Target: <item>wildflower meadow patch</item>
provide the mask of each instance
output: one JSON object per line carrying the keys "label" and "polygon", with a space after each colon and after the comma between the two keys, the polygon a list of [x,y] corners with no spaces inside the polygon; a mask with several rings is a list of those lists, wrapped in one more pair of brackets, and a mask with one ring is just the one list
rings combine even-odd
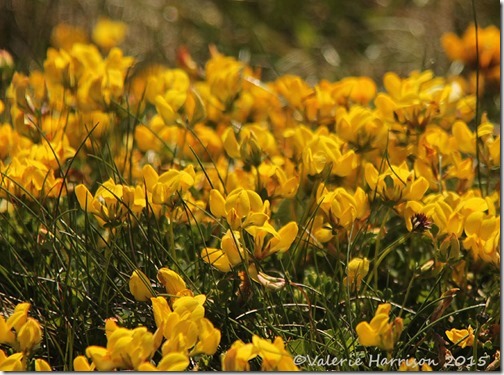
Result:
{"label": "wildflower meadow patch", "polygon": [[91,32],[64,23],[55,27],[42,66],[19,72],[9,51],[0,51],[0,359],[0,370],[150,371],[219,370],[232,371],[365,370],[492,370],[500,367],[500,124],[487,113],[485,95],[500,90],[500,29],[469,25],[463,34],[447,33],[440,41],[448,58],[460,65],[458,74],[438,75],[427,69],[403,75],[389,70],[378,82],[367,76],[349,76],[336,81],[321,79],[313,84],[292,73],[265,80],[259,68],[209,46],[209,60],[198,64],[187,49],[179,51],[179,67],[138,63],[138,59],[119,47],[127,32],[127,24],[102,17]]}

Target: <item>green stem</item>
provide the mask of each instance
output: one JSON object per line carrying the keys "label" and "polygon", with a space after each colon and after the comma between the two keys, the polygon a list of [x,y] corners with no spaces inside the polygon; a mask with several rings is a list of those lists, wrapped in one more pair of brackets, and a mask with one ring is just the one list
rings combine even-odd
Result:
{"label": "green stem", "polygon": [[404,309],[405,304],[406,306],[407,299],[409,295],[413,282],[417,276],[417,275],[415,272],[410,280],[409,284],[408,285],[407,290],[405,294],[401,308],[399,313],[398,316],[400,318]]}
{"label": "green stem", "polygon": [[[381,254],[378,259],[374,261],[373,272],[373,273],[370,277],[374,277],[375,279],[375,286],[377,289],[377,282],[378,268],[387,255],[398,246],[404,243],[408,239],[412,236],[412,232],[409,233],[401,237],[385,248],[381,253]],[[368,277],[368,284],[371,280]],[[377,254],[374,258],[376,259]]]}
{"label": "green stem", "polygon": [[[99,300],[98,304],[101,306],[102,305],[103,297],[107,283],[108,269],[110,265],[112,254],[113,253],[112,246],[115,240],[115,236],[114,231],[112,228],[110,231],[111,236],[110,237],[109,244],[110,245],[105,247],[105,258],[106,258],[104,270],[103,279],[101,285],[99,296]],[[105,305],[108,306],[108,304]]]}
{"label": "green stem", "polygon": [[175,242],[173,226],[173,217],[174,209],[172,208],[170,212],[170,221],[168,224],[168,229],[170,252],[172,259],[173,262],[175,262],[176,258]]}

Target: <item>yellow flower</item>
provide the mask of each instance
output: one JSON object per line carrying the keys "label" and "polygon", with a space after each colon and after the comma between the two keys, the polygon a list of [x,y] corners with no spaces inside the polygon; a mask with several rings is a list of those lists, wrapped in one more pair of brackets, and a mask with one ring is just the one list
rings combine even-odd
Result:
{"label": "yellow flower", "polygon": [[0,315],[0,343],[5,344],[12,346],[16,345],[16,337],[13,331],[11,326],[9,326],[2,315]]}
{"label": "yellow flower", "polygon": [[157,278],[166,289],[166,292],[172,296],[176,296],[184,294],[191,293],[187,288],[186,284],[180,275],[174,271],[166,267],[164,267],[158,270]]}
{"label": "yellow flower", "polygon": [[81,207],[85,212],[93,214],[101,225],[108,223],[116,224],[121,220],[122,220],[128,211],[122,200],[123,198],[124,185],[115,184],[114,179],[110,178],[98,188],[94,196],[89,191],[83,184],[80,184],[75,187],[75,193]]}
{"label": "yellow flower", "polygon": [[[263,259],[277,252],[286,252],[290,247],[296,238],[298,231],[298,225],[293,220],[278,230],[278,232],[267,222],[260,226],[252,226],[246,229],[248,233],[250,233],[254,239],[254,257],[258,260]],[[265,245],[265,239],[268,234],[272,235],[272,236]]]}
{"label": "yellow flower", "polygon": [[47,372],[52,371],[52,369],[48,362],[42,359],[35,359],[35,371],[40,371]]}
{"label": "yellow flower", "polygon": [[465,122],[461,121],[458,121],[453,124],[452,129],[452,133],[455,138],[457,146],[460,152],[466,153],[468,154],[475,155],[476,149],[476,144],[475,142],[476,138],[475,134],[471,131]]}
{"label": "yellow flower", "polygon": [[259,195],[254,191],[241,188],[236,188],[227,195],[226,200],[218,190],[214,189],[210,191],[209,203],[212,214],[217,217],[225,217],[228,223],[233,230],[250,225],[263,225],[269,216],[264,213],[265,205]]}
{"label": "yellow flower", "polygon": [[[285,165],[268,164],[264,162],[258,168],[259,177],[262,185],[266,190],[270,199],[279,198],[292,198],[296,195],[299,185],[299,177],[293,173],[289,175],[284,169]],[[283,159],[280,163],[284,163]]]}
{"label": "yellow flower", "polygon": [[369,271],[369,260],[366,258],[354,258],[348,263],[347,270],[347,277],[343,280],[344,285],[347,285],[347,280],[351,291],[354,289],[359,290],[362,280],[367,274]]}
{"label": "yellow flower", "polygon": [[95,26],[92,33],[92,38],[95,43],[103,49],[108,50],[116,46],[121,43],[124,39],[126,34],[126,26],[123,22],[110,20],[110,19],[101,17],[98,21]]}
{"label": "yellow flower", "polygon": [[465,221],[464,230],[466,237],[463,241],[463,248],[470,249],[475,259],[481,259],[486,262],[490,262],[498,265],[500,262],[500,216],[495,216],[486,214],[480,211],[476,211],[468,215]]}
{"label": "yellow flower", "polygon": [[336,83],[333,89],[333,95],[337,103],[338,104],[349,108],[351,103],[362,105],[366,105],[376,96],[376,84],[371,78],[363,76],[361,77],[346,77]]}
{"label": "yellow flower", "polygon": [[241,89],[243,77],[246,73],[246,68],[244,64],[234,59],[234,58],[221,55],[214,47],[211,51],[211,59],[207,61],[205,68],[206,77],[206,81],[209,85],[211,94],[219,99],[220,102],[227,106],[233,101],[235,100]]}
{"label": "yellow flower", "polygon": [[304,101],[308,98],[314,93],[314,89],[310,87],[307,83],[297,76],[291,75],[283,75],[276,80],[273,85],[276,90],[281,95],[285,98],[291,107],[302,110],[304,106]]}
{"label": "yellow flower", "polygon": [[421,200],[424,194],[429,189],[429,182],[422,176],[415,178],[414,172],[409,170],[405,162],[398,166],[388,167],[385,171],[380,174],[376,168],[370,163],[365,164],[365,178],[367,183],[372,191],[371,195],[374,195],[374,191],[384,199],[394,202],[411,200],[416,201]]}
{"label": "yellow flower", "polygon": [[339,187],[332,191],[328,190],[325,184],[321,184],[317,191],[317,199],[320,208],[328,218],[330,223],[336,227],[340,227],[349,230],[356,220],[362,220],[369,214],[369,206],[367,194],[359,186],[352,195],[345,188]]}
{"label": "yellow flower", "polygon": [[147,163],[143,168],[143,174],[147,190],[152,193],[152,201],[156,204],[173,203],[174,200],[178,199],[178,193],[183,194],[188,191],[190,187],[194,185],[195,172],[192,163],[181,171],[175,169],[171,169],[160,175]]}
{"label": "yellow flower", "polygon": [[150,284],[149,278],[141,271],[137,269],[131,274],[129,282],[129,288],[131,293],[137,301],[144,302],[149,300],[153,295],[151,289],[148,285]]}
{"label": "yellow flower", "polygon": [[344,142],[333,134],[325,135],[315,135],[307,144],[302,154],[303,166],[307,175],[316,175],[320,173],[326,165],[331,166],[330,170],[332,174],[343,177],[349,176],[359,166],[359,156],[352,150],[347,150]]}
{"label": "yellow flower", "polygon": [[414,372],[419,371],[419,366],[417,360],[416,362],[416,358],[409,358],[401,362],[398,371],[409,371]]}
{"label": "yellow flower", "polygon": [[474,334],[472,326],[468,326],[468,328],[459,330],[454,328],[450,330],[446,330],[445,333],[449,340],[455,344],[456,344],[462,348],[464,348],[467,346],[473,346],[474,340]]}
{"label": "yellow flower", "polygon": [[158,95],[155,99],[155,103],[156,109],[166,125],[170,125],[175,124],[175,121],[178,117],[178,111],[183,105],[185,101],[187,96],[186,92],[181,92],[173,90],[169,90],[165,95]]}
{"label": "yellow flower", "polygon": [[349,143],[361,153],[375,150],[382,153],[386,144],[388,130],[381,119],[368,108],[355,105],[348,110],[343,107],[338,108],[336,112],[336,131],[339,137]]}
{"label": "yellow flower", "polygon": [[73,367],[74,371],[82,371],[87,372],[94,371],[95,367],[94,363],[90,364],[85,356],[81,355],[80,355],[76,357],[75,356],[73,363]]}
{"label": "yellow flower", "polygon": [[221,358],[222,368],[223,371],[250,371],[250,366],[249,361],[257,356],[257,351],[252,343],[245,344],[242,340],[236,340],[232,345],[229,350],[225,352]]}
{"label": "yellow flower", "polygon": [[290,353],[285,349],[283,339],[277,335],[273,343],[256,335],[252,336],[252,342],[257,351],[258,357],[259,355],[262,359],[261,371],[300,371],[298,367],[296,366]]}
{"label": "yellow flower", "polygon": [[356,327],[356,332],[357,332],[360,344],[364,346],[374,346],[387,351],[391,351],[401,335],[403,327],[403,322],[401,318],[395,318],[393,322],[389,322],[389,316],[391,308],[391,304],[385,303],[387,304],[380,304],[377,309],[373,318],[370,322],[360,322]]}
{"label": "yellow flower", "polygon": [[240,243],[240,232],[228,230],[221,240],[221,249],[211,248],[204,248],[201,253],[201,256],[204,261],[210,264],[218,269],[222,272],[228,272],[235,266],[241,263],[244,259],[244,250]]}
{"label": "yellow flower", "polygon": [[24,323],[17,332],[17,339],[19,343],[20,347],[23,352],[27,352],[31,351],[34,347],[40,343],[42,339],[42,330],[40,324],[36,320],[32,318],[28,318],[25,324]]}
{"label": "yellow flower", "polygon": [[295,365],[291,354],[285,349],[283,339],[277,336],[272,344],[269,340],[263,339],[256,335],[253,335],[251,343],[246,344],[240,340],[235,341],[230,348],[221,358],[223,371],[250,371],[249,361],[257,356],[261,357],[262,361],[261,371],[299,371],[299,368]]}
{"label": "yellow flower", "polygon": [[479,66],[487,78],[497,81],[500,79],[500,30],[496,27],[492,25],[485,28],[478,28],[477,32],[478,36],[478,51],[476,48],[476,28],[472,23],[465,31],[461,39],[453,33],[447,33],[443,35],[441,41],[447,55],[452,60],[460,60],[474,69],[476,68],[476,56],[478,56]]}
{"label": "yellow flower", "polygon": [[0,371],[26,371],[26,367],[24,355],[23,353],[15,353],[7,357],[4,351],[0,349]]}
{"label": "yellow flower", "polygon": [[190,356],[202,353],[203,354],[212,355],[216,352],[221,339],[221,334],[220,330],[216,329],[210,321],[206,318],[202,318],[197,321],[197,327],[199,339],[197,343],[191,351]]}
{"label": "yellow flower", "polygon": [[[93,346],[89,346],[86,350],[86,356],[90,358],[99,371],[110,371],[114,369],[130,369],[128,370],[138,369],[138,366],[151,358],[156,349],[154,345],[154,335],[147,331],[146,327],[139,327],[132,330],[120,327],[118,327],[107,336],[107,347]],[[79,360],[78,366],[82,369],[86,367],[82,360]]]}
{"label": "yellow flower", "polygon": [[7,320],[2,316],[0,314],[0,343],[6,344],[12,347],[17,351],[21,351],[25,353],[29,352],[42,341],[42,329],[38,321],[28,316],[28,313],[31,306],[30,303],[19,303],[15,308],[11,316]]}
{"label": "yellow flower", "polygon": [[144,362],[138,366],[138,371],[174,371],[179,372],[183,371],[188,367],[190,362],[188,357],[185,353],[177,352],[172,352],[162,357],[157,366],[155,366],[149,362]]}
{"label": "yellow flower", "polygon": [[20,159],[14,156],[9,164],[4,166],[0,161],[0,172],[5,177],[0,180],[0,196],[6,197],[5,193],[8,192],[15,196],[29,195],[35,198],[46,197],[58,197],[61,191],[65,191],[62,188],[63,179],[54,177],[54,171],[39,161],[27,157]]}

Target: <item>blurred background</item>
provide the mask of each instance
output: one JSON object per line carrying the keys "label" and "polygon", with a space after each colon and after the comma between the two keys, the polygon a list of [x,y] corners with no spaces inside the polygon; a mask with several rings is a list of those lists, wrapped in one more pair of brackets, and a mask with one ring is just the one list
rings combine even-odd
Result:
{"label": "blurred background", "polygon": [[[142,62],[161,62],[171,66],[176,66],[176,48],[185,44],[195,60],[202,65],[209,57],[208,44],[215,44],[220,51],[262,68],[264,80],[273,79],[281,74],[290,73],[299,75],[312,84],[322,78],[334,80],[350,75],[368,75],[380,84],[384,72],[393,70],[403,76],[415,69],[431,69],[443,76],[450,67],[441,47],[440,38],[444,32],[452,31],[460,35],[474,19],[473,5],[471,0],[191,0],[1,0],[0,5],[0,48],[6,49],[13,55],[20,70],[27,70],[43,63],[53,26],[61,22],[82,26],[89,32],[100,15],[128,23],[128,35],[122,46],[126,53],[139,57]],[[500,24],[500,3],[496,0],[475,0],[476,15],[480,27]]]}

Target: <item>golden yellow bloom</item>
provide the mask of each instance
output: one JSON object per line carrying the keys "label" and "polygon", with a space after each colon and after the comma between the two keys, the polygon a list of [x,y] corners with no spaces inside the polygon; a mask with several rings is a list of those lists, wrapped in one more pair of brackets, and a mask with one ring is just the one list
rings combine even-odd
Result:
{"label": "golden yellow bloom", "polygon": [[15,308],[12,315],[7,319],[7,325],[10,329],[14,328],[18,332],[21,328],[28,320],[28,312],[31,307],[31,303],[19,303]]}
{"label": "golden yellow bloom", "polygon": [[257,351],[257,355],[262,358],[261,371],[300,371],[300,369],[296,366],[290,353],[285,349],[283,339],[278,335],[272,344],[269,340],[263,339],[256,335],[252,336],[252,342]]}
{"label": "golden yellow bloom", "polygon": [[361,77],[346,77],[336,83],[333,89],[333,95],[338,104],[349,108],[351,104],[367,105],[376,95],[376,84],[371,78],[363,76]]}
{"label": "golden yellow bloom", "polygon": [[[258,169],[259,177],[261,184],[266,190],[270,199],[279,198],[292,198],[296,195],[299,185],[299,178],[294,171],[290,172],[286,172],[284,169],[287,165],[268,164],[270,163],[262,162]],[[287,160],[278,162],[288,164]]]}
{"label": "golden yellow bloom", "polygon": [[[254,239],[254,257],[258,260],[263,259],[277,252],[286,252],[290,247],[296,238],[298,231],[298,224],[292,220],[277,231],[267,221],[261,226],[252,226],[246,229],[248,233],[250,233]],[[268,234],[273,236],[265,243],[265,239]]]}
{"label": "golden yellow bloom", "polygon": [[319,203],[320,210],[325,214],[329,222],[336,227],[344,228],[348,230],[353,226],[355,221],[364,219],[369,213],[368,195],[359,186],[352,195],[345,188],[339,187],[331,191],[328,190],[325,184],[321,184],[317,191],[317,200]]}
{"label": "golden yellow bloom", "polygon": [[204,261],[212,265],[223,272],[229,272],[231,268],[241,263],[245,259],[244,250],[240,242],[240,235],[239,231],[234,231],[228,230],[222,238],[221,241],[221,249],[211,248],[204,248],[201,253],[201,256]]}
{"label": "golden yellow bloom", "polygon": [[208,60],[205,67],[206,79],[210,89],[211,94],[218,98],[220,102],[227,106],[234,100],[235,100],[241,89],[243,77],[246,73],[246,68],[244,64],[234,59],[234,58],[221,55],[214,47],[211,51],[212,56],[210,60]]}
{"label": "golden yellow bloom", "polygon": [[314,93],[314,89],[312,88],[304,81],[298,76],[290,75],[287,74],[278,78],[274,83],[273,81],[273,86],[283,98],[285,98],[291,107],[297,109],[303,109],[304,105],[304,101],[308,98]]}
{"label": "golden yellow bloom", "polygon": [[387,351],[393,350],[395,344],[398,340],[403,330],[403,322],[401,318],[395,318],[393,322],[389,322],[389,316],[391,308],[391,304],[385,303],[387,304],[380,304],[377,309],[373,318],[370,322],[360,322],[356,327],[356,332],[357,332],[360,344],[364,346],[374,346]]}
{"label": "golden yellow bloom", "polygon": [[370,163],[365,164],[365,179],[372,191],[371,195],[374,196],[374,191],[384,199],[395,202],[402,200],[420,200],[429,187],[428,181],[422,176],[415,178],[414,172],[409,170],[405,162],[398,166],[393,166],[393,171],[389,166],[385,171],[380,174],[376,168]]}
{"label": "golden yellow bloom", "polygon": [[441,41],[447,55],[452,60],[460,60],[471,67],[472,69],[476,69],[476,53],[478,56],[479,66],[487,78],[498,82],[500,79],[500,30],[496,27],[492,25],[485,28],[478,28],[477,32],[478,36],[478,51],[476,48],[476,29],[474,24],[471,24],[465,31],[461,39],[453,33],[447,33],[443,35]]}
{"label": "golden yellow bloom", "polygon": [[73,363],[73,367],[74,371],[86,371],[84,372],[94,371],[95,367],[94,363],[89,363],[87,358],[82,355],[78,355],[80,356],[75,357]]}
{"label": "golden yellow bloom", "polygon": [[249,361],[257,356],[257,351],[252,343],[245,344],[242,340],[236,340],[232,345],[230,349],[221,357],[222,369],[224,371],[250,371],[250,366]]}
{"label": "golden yellow bloom", "polygon": [[173,296],[178,296],[178,295],[190,293],[186,286],[186,284],[180,275],[174,271],[166,267],[164,267],[158,270],[157,278],[166,289],[167,293]]}
{"label": "golden yellow bloom", "polygon": [[94,196],[89,191],[84,184],[80,184],[75,187],[75,191],[79,204],[84,211],[93,215],[97,218],[99,223],[103,225],[106,223],[117,223],[124,218],[128,211],[126,206],[123,202],[123,197],[124,185],[115,184],[112,178],[110,178],[98,188]]}
{"label": "golden yellow bloom", "polygon": [[369,271],[369,260],[366,258],[354,258],[348,263],[347,270],[347,277],[343,280],[344,285],[347,285],[347,280],[351,291],[354,289],[359,290],[362,280],[367,274]]}
{"label": "golden yellow bloom", "polygon": [[0,172],[5,177],[0,180],[0,196],[6,197],[6,191],[15,196],[29,195],[35,198],[48,197],[58,197],[61,192],[66,190],[62,189],[63,180],[60,178],[55,178],[54,171],[39,161],[26,157],[21,159],[14,157],[9,164],[4,165],[0,161]]}
{"label": "golden yellow bloom", "polygon": [[417,360],[416,362],[416,358],[409,358],[403,361],[402,361],[399,367],[398,371],[408,371],[415,372],[419,371],[419,366]]}
{"label": "golden yellow bloom", "polygon": [[388,130],[381,119],[368,108],[355,105],[348,110],[343,107],[339,108],[336,112],[336,131],[339,137],[349,143],[361,153],[373,151],[377,148],[378,153],[382,153],[386,144]]}
{"label": "golden yellow bloom", "polygon": [[456,344],[462,348],[464,348],[467,346],[473,346],[474,340],[475,339],[473,329],[470,325],[468,328],[459,330],[454,328],[450,330],[446,330],[445,333],[449,340],[455,344]]}
{"label": "golden yellow bloom", "polygon": [[249,361],[258,356],[262,358],[261,371],[299,371],[299,368],[295,365],[291,354],[285,349],[283,339],[277,336],[272,344],[269,340],[263,339],[256,335],[253,335],[251,343],[246,344],[240,340],[235,341],[230,348],[222,357],[222,371],[250,371]]}
{"label": "golden yellow bloom", "polygon": [[500,262],[500,216],[494,216],[486,214],[480,211],[476,211],[467,216],[464,227],[464,231],[467,237],[462,241],[464,248],[470,249],[475,259],[481,259],[486,262],[490,262],[498,265]]}
{"label": "golden yellow bloom", "polygon": [[221,334],[220,330],[216,329],[210,321],[205,318],[197,320],[197,329],[199,340],[190,353],[191,356],[198,354],[203,354],[212,355],[216,352],[221,339]]}
{"label": "golden yellow bloom", "polygon": [[18,331],[17,329],[17,339],[20,348],[23,352],[27,352],[31,351],[34,347],[40,343],[42,339],[42,330],[40,324],[36,320],[32,318],[28,318],[25,324],[24,323]]}
{"label": "golden yellow bloom", "polygon": [[16,345],[16,337],[13,331],[12,330],[12,326],[8,325],[5,319],[1,314],[0,316],[0,343],[5,344],[12,346]]}
{"label": "golden yellow bloom", "polygon": [[257,193],[251,190],[240,188],[236,188],[227,195],[226,200],[218,190],[214,189],[210,191],[209,201],[210,209],[213,215],[217,217],[225,217],[228,223],[234,231],[241,227],[246,227],[250,225],[263,225],[268,218],[268,215],[264,213],[265,208],[265,204]]}
{"label": "golden yellow bloom", "polygon": [[[86,350],[86,356],[88,356],[99,371],[110,371],[114,369],[138,369],[138,366],[151,358],[155,351],[153,334],[147,331],[146,327],[140,327],[130,330],[120,327],[111,332],[107,339],[107,347],[93,346],[89,346]],[[87,366],[81,358],[76,365],[83,369]]]}
{"label": "golden yellow bloom", "polygon": [[26,371],[26,367],[25,360],[23,353],[15,353],[7,357],[4,351],[0,349],[0,371]]}
{"label": "golden yellow bloom", "polygon": [[307,143],[302,155],[303,165],[306,170],[306,175],[315,175],[320,173],[326,165],[331,166],[330,170],[332,174],[343,177],[349,176],[358,166],[359,162],[359,156],[352,150],[346,149],[344,142],[333,134],[325,135],[316,135]]}
{"label": "golden yellow bloom", "polygon": [[195,173],[193,165],[191,164],[182,170],[171,169],[159,175],[148,163],[143,168],[143,174],[147,190],[152,193],[152,199],[155,204],[173,203],[178,197],[178,193],[183,194],[194,184]]}
{"label": "golden yellow bloom", "polygon": [[129,288],[131,293],[137,301],[144,302],[149,300],[153,296],[151,290],[149,287],[150,282],[148,277],[141,271],[137,269],[131,274],[129,282]]}
{"label": "golden yellow bloom", "polygon": [[144,362],[138,366],[138,371],[174,371],[179,372],[183,371],[188,367],[190,362],[188,357],[185,353],[177,352],[172,352],[162,357],[157,366],[155,366],[150,362]]}
{"label": "golden yellow bloom", "polygon": [[95,26],[92,33],[92,38],[95,43],[103,49],[108,50],[116,46],[121,43],[124,39],[126,34],[127,26],[122,22],[118,21],[114,21],[110,19],[101,17],[98,21]]}
{"label": "golden yellow bloom", "polygon": [[35,359],[35,371],[40,371],[47,372],[52,371],[52,369],[48,362],[42,359]]}

